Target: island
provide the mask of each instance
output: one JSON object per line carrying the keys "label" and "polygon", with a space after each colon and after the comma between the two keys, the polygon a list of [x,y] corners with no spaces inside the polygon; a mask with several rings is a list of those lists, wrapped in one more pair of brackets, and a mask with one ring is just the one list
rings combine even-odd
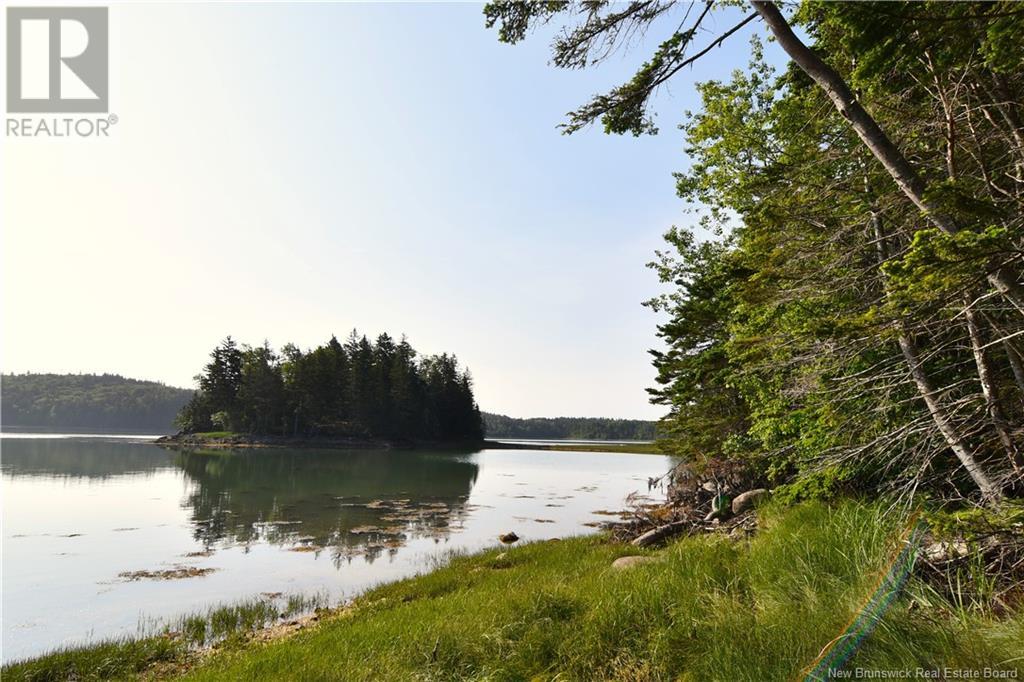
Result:
{"label": "island", "polygon": [[378,447],[423,445],[472,445],[483,443],[483,420],[474,396],[470,371],[461,367],[454,354],[420,355],[403,336],[397,343],[389,334],[380,334],[374,342],[353,330],[343,345],[333,335],[328,342],[306,352],[289,343],[277,352],[266,343],[255,346],[239,344],[230,336],[210,352],[210,360],[198,376],[198,387],[175,419],[180,432],[157,441],[166,444],[242,447],[263,446]]}

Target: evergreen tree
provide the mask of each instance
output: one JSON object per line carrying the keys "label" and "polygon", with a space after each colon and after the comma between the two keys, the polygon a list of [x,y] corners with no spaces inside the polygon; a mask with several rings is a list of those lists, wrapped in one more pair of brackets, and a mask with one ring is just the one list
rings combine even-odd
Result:
{"label": "evergreen tree", "polygon": [[285,394],[282,376],[277,356],[266,342],[261,346],[247,347],[242,351],[242,361],[241,384],[237,395],[238,417],[232,422],[239,424],[242,430],[252,433],[267,433],[282,434],[286,428],[283,419],[285,412],[284,398]]}
{"label": "evergreen tree", "polygon": [[354,330],[343,346],[333,335],[327,343],[305,353],[293,344],[286,344],[279,355],[267,344],[239,349],[230,338],[213,351],[211,359],[198,379],[200,387],[181,411],[177,420],[183,430],[193,432],[227,428],[258,435],[357,437],[365,436],[443,441],[478,441],[483,435],[481,416],[474,399],[470,374],[460,368],[454,355],[426,357],[417,363],[417,353],[404,337],[398,345],[388,334],[381,334],[374,343]]}
{"label": "evergreen tree", "polygon": [[199,387],[211,405],[216,407],[211,412],[225,412],[233,417],[236,413],[236,400],[242,380],[242,353],[229,335],[222,343],[211,352],[211,362],[206,365],[199,379]]}

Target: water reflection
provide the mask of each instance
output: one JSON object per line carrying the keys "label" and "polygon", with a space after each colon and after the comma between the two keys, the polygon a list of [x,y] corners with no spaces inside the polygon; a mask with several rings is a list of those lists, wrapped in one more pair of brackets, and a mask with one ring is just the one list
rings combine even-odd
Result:
{"label": "water reflection", "polygon": [[180,505],[189,512],[192,534],[207,552],[235,545],[247,546],[259,542],[285,546],[295,551],[326,552],[338,563],[361,555],[371,560],[385,552],[393,552],[414,537],[443,538],[462,529],[466,515],[472,508],[467,502],[479,470],[471,455],[381,450],[338,451],[298,450],[167,450],[143,443],[127,444],[88,440],[4,440],[2,456],[3,473],[9,476],[35,476],[60,479],[149,476],[172,467],[183,472],[187,485]]}
{"label": "water reflection", "polygon": [[[135,441],[57,437],[50,439],[2,438],[0,503],[3,509],[3,622],[0,654],[6,661],[94,638],[136,633],[141,618],[155,622],[266,593],[325,594],[335,599],[349,598],[377,584],[403,578],[430,568],[442,553],[452,550],[472,552],[495,545],[500,534],[513,531],[526,542],[589,532],[591,524],[607,520],[606,510],[620,508],[626,497],[669,468],[668,460],[656,456],[519,450],[487,450],[470,454],[381,451],[244,450],[182,453]],[[184,575],[179,579],[157,579],[170,573]]]}
{"label": "water reflection", "polygon": [[98,438],[64,439],[13,439],[3,438],[0,456],[0,468],[5,476],[34,476],[75,479],[79,478],[98,479],[129,475],[150,475],[173,466],[173,456],[166,451],[147,443],[117,441]]}
{"label": "water reflection", "polygon": [[426,536],[440,538],[460,529],[470,508],[467,501],[479,470],[469,456],[444,453],[377,451],[260,450],[256,451],[182,451],[174,453],[174,462],[194,483],[183,504],[191,511],[194,537],[208,548],[226,544],[248,545],[255,542],[292,545],[296,551],[328,551],[338,561],[360,556],[374,557],[402,546],[407,539]]}

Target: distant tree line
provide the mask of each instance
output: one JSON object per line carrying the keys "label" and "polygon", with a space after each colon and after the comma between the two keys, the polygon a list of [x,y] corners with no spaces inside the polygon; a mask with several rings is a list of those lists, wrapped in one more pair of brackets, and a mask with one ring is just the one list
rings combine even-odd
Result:
{"label": "distant tree line", "polygon": [[198,389],[179,414],[176,422],[186,433],[224,430],[256,434],[306,437],[323,436],[379,437],[445,441],[478,440],[483,436],[481,416],[474,398],[469,370],[461,369],[455,356],[447,354],[420,357],[404,337],[397,342],[385,333],[372,342],[354,330],[343,345],[334,336],[325,344],[305,352],[289,343],[278,354],[265,343],[259,346],[239,345],[229,337],[211,352],[211,360],[198,377]]}
{"label": "distant tree line", "polygon": [[0,411],[0,421],[4,427],[112,429],[147,429],[166,431],[172,427],[176,413],[189,399],[190,391],[155,382],[141,381],[111,374],[28,374],[6,374],[2,376]]}
{"label": "distant tree line", "polygon": [[483,417],[487,436],[494,438],[553,439],[601,440],[652,440],[656,438],[655,422],[649,421],[605,418],[560,417],[556,418],[530,418],[522,419],[484,412]]}

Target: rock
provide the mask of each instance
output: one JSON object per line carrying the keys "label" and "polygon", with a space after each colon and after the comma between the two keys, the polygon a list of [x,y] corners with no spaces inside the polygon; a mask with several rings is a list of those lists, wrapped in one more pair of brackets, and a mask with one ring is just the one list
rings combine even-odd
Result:
{"label": "rock", "polygon": [[488,565],[487,567],[494,569],[504,569],[509,568],[514,564],[508,552],[501,552],[494,557]]}
{"label": "rock", "polygon": [[758,488],[743,493],[739,495],[733,500],[731,509],[733,514],[738,514],[752,508],[769,495],[768,489]]}
{"label": "rock", "polygon": [[626,556],[616,559],[611,566],[613,569],[620,570],[626,569],[638,565],[652,563],[657,561],[656,557],[637,555]]}
{"label": "rock", "polygon": [[192,566],[177,566],[170,569],[149,571],[145,570],[124,572],[117,574],[122,578],[128,581],[136,581],[144,579],[171,580],[205,576],[219,569],[211,568],[200,568]]}
{"label": "rock", "polygon": [[505,544],[511,544],[517,542],[520,538],[516,533],[512,532],[501,534],[498,539]]}
{"label": "rock", "polygon": [[952,542],[937,542],[924,548],[924,554],[927,559],[932,562],[941,562],[965,556],[969,553],[969,548],[965,542],[959,540]]}

